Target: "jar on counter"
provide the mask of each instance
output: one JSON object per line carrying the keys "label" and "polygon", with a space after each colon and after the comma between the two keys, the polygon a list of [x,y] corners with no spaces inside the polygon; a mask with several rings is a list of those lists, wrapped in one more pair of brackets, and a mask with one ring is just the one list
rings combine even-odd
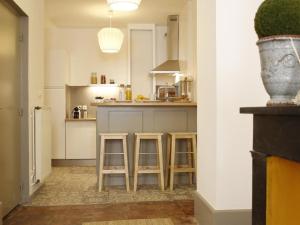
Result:
{"label": "jar on counter", "polygon": [[97,84],[97,74],[98,73],[95,72],[91,73],[91,84]]}
{"label": "jar on counter", "polygon": [[125,85],[124,84],[120,84],[119,91],[119,101],[122,101],[126,100],[125,89]]}
{"label": "jar on counter", "polygon": [[132,90],[131,85],[127,85],[126,87],[125,96],[126,94],[126,99],[127,101],[131,101],[132,99]]}
{"label": "jar on counter", "polygon": [[101,75],[101,84],[106,84],[106,75]]}

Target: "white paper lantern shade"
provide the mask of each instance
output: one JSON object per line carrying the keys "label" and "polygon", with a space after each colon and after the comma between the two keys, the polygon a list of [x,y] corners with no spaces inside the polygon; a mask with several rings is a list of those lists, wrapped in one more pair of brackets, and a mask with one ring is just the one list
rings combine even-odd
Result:
{"label": "white paper lantern shade", "polygon": [[132,11],[137,10],[141,2],[141,0],[107,0],[107,3],[111,10],[116,11]]}
{"label": "white paper lantern shade", "polygon": [[109,28],[104,28],[99,31],[98,34],[98,39],[100,48],[103,53],[115,53],[119,52],[122,46],[124,35],[121,30],[116,28],[112,28],[108,27]]}

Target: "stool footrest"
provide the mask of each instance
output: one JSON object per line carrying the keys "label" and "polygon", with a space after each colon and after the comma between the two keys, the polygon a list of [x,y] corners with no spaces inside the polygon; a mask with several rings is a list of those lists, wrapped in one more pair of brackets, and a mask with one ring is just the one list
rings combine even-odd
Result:
{"label": "stool footrest", "polygon": [[195,154],[195,152],[176,152],[176,154]]}
{"label": "stool footrest", "polygon": [[103,153],[106,155],[124,155],[124,153]]}
{"label": "stool footrest", "polygon": [[124,166],[105,166],[102,171],[103,174],[126,174],[126,168],[125,170]]}
{"label": "stool footrest", "polygon": [[160,169],[156,166],[139,166],[138,170],[138,174],[156,174],[160,173]]}
{"label": "stool footrest", "polygon": [[176,173],[186,173],[191,172],[189,173],[195,172],[195,169],[193,168],[175,168],[174,171]]}
{"label": "stool footrest", "polygon": [[143,152],[139,153],[139,155],[158,155],[158,153],[148,153]]}

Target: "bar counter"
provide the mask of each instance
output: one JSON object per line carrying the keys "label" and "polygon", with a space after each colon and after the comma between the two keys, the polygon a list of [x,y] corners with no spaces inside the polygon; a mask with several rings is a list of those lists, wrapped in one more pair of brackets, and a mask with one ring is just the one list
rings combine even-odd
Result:
{"label": "bar counter", "polygon": [[[196,132],[197,128],[197,104],[193,103],[177,102],[179,103],[165,102],[135,102],[123,103],[114,102],[110,103],[93,103],[92,106],[97,106],[97,132],[97,172],[98,174],[100,144],[99,133],[128,133],[128,153],[130,177],[133,173],[134,134],[136,132],[160,132],[164,133],[163,141],[164,163],[166,160],[166,132]],[[157,175],[140,175],[139,184],[157,184]],[[105,162],[108,165],[118,166],[122,162],[122,158],[114,155],[113,156],[107,155]],[[105,184],[112,185],[120,185],[124,184],[124,180],[123,176],[114,176],[113,178],[105,179]],[[111,141],[106,144],[107,151],[121,151],[121,142],[115,141]],[[141,143],[141,148],[145,151],[154,151],[155,143],[151,141],[146,141]],[[142,158],[140,163],[151,164],[155,162],[156,156],[153,158]],[[185,182],[188,180],[186,174],[178,175],[179,179],[178,182]],[[181,140],[178,144],[179,148],[186,148],[186,142]],[[182,160],[186,160],[183,156]]]}

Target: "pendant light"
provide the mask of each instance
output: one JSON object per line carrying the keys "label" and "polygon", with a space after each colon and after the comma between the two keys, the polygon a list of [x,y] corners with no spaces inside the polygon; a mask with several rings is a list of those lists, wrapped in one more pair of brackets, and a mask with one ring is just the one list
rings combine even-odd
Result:
{"label": "pendant light", "polygon": [[124,36],[123,32],[119,29],[118,28],[114,28],[111,26],[112,14],[110,14],[110,26],[102,29],[98,32],[98,40],[100,48],[103,53],[116,53],[120,51],[123,42]]}
{"label": "pendant light", "polygon": [[132,11],[137,10],[141,2],[141,0],[107,0],[107,3],[111,10],[116,11]]}

